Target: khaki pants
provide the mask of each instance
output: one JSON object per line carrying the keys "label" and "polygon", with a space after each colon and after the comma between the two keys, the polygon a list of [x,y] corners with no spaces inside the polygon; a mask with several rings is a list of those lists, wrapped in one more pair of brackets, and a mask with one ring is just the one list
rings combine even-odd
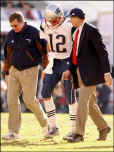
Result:
{"label": "khaki pants", "polygon": [[97,126],[98,130],[101,130],[107,127],[108,127],[108,125],[106,121],[104,119],[98,106],[96,102],[96,96],[95,94],[96,90],[96,86],[85,86],[82,81],[80,76],[79,69],[77,69],[78,80],[80,88],[79,95],[78,105],[77,109],[77,113],[76,128],[76,134],[84,135],[85,131],[86,119],[87,121],[88,113],[95,124]]}
{"label": "khaki pants", "polygon": [[7,96],[8,104],[8,113],[9,111],[8,125],[9,131],[19,133],[19,131],[21,124],[21,108],[20,103],[18,99],[18,98],[21,92],[23,94],[23,98],[25,105],[26,103],[27,108],[31,110],[35,115],[41,126],[43,127],[47,125],[47,121],[46,116],[41,107],[40,108],[40,103],[35,101],[36,97],[37,80],[38,74],[38,66],[33,67],[22,71],[17,70],[14,66],[11,66],[9,73],[8,84],[8,92]]}

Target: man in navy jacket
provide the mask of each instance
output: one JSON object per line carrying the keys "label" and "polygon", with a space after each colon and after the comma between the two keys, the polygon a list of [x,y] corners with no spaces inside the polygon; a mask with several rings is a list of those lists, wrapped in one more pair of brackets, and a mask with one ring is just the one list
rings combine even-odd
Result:
{"label": "man in navy jacket", "polygon": [[44,51],[44,43],[46,46],[46,42],[42,39],[41,41],[39,34],[39,30],[32,26],[28,25],[24,21],[24,15],[19,12],[15,12],[10,15],[9,20],[12,29],[8,34],[5,44],[4,50],[5,58],[5,62],[4,66],[3,71],[5,75],[5,79],[8,83],[8,92],[7,96],[8,108],[9,115],[8,120],[8,125],[9,133],[2,137],[6,140],[15,139],[19,138],[19,133],[21,125],[21,108],[20,103],[18,100],[19,95],[22,94],[23,98],[24,101],[28,109],[32,111],[34,113],[42,128],[43,133],[44,137],[48,138],[51,137],[48,132],[48,125],[46,117],[41,107],[40,106],[39,102],[36,102],[36,94],[38,71],[38,66],[41,62],[41,60],[44,64],[45,67],[48,62],[47,57],[45,52]]}

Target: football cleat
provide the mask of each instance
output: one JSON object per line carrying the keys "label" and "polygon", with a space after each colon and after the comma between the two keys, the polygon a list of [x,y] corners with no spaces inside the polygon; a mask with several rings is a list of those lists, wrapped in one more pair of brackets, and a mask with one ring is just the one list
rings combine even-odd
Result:
{"label": "football cleat", "polygon": [[71,138],[73,135],[73,133],[72,132],[68,132],[63,138],[63,140],[68,140],[70,136]]}
{"label": "football cleat", "polygon": [[6,140],[19,139],[20,138],[19,134],[13,133],[15,132],[11,132],[7,134],[2,137],[2,139]]}
{"label": "football cleat", "polygon": [[99,138],[97,140],[99,141],[106,140],[109,132],[112,130],[110,129],[112,128],[108,127],[104,129],[103,128],[100,132],[99,130]]}

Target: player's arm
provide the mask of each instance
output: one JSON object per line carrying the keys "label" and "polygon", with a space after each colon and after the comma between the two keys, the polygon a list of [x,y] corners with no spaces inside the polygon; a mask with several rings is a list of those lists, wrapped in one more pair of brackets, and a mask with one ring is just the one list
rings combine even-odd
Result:
{"label": "player's arm", "polygon": [[47,45],[47,53],[50,52],[50,48],[48,42]]}
{"label": "player's arm", "polygon": [[11,64],[10,66],[10,62],[11,48],[7,45],[9,44],[5,44],[4,50],[4,54],[5,58],[3,67],[2,71],[5,76],[5,80],[7,84],[8,83],[8,79],[9,71]]}
{"label": "player's arm", "polygon": [[[41,22],[40,29],[40,38],[42,38],[46,40],[47,40],[47,36],[45,32],[45,30],[42,23]],[[46,47],[47,53],[50,52],[50,47],[48,42]]]}
{"label": "player's arm", "polygon": [[9,63],[11,51],[11,49],[6,43],[5,50],[5,59],[3,69],[3,71],[5,74],[9,74],[10,64]]}
{"label": "player's arm", "polygon": [[[42,43],[45,43],[46,47],[42,46],[44,45],[42,44],[38,41],[36,39],[35,43],[36,41],[36,45],[39,51],[42,56],[42,63],[44,68],[48,65],[48,61],[47,52],[48,52],[47,47],[47,43],[44,39],[41,41],[45,41]],[[45,51],[45,49],[46,49],[46,50]]]}

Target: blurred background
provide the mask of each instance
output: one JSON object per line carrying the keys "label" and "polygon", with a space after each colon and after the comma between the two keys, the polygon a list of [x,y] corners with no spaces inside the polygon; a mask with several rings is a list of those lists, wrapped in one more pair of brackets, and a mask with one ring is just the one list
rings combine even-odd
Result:
{"label": "blurred background", "polygon": [[[107,50],[109,54],[109,59],[112,73],[113,81],[114,79],[114,73],[113,52],[113,1],[42,1],[16,0],[2,0],[0,1],[1,9],[1,16],[0,14],[1,22],[1,28],[0,39],[1,47],[0,49],[1,53],[0,57],[1,65],[1,87],[0,92],[1,90],[0,103],[0,111],[2,112],[6,112],[8,111],[7,100],[7,86],[4,80],[4,76],[2,72],[2,68],[4,63],[3,44],[8,32],[11,30],[8,20],[10,14],[15,11],[21,11],[24,15],[25,19],[27,23],[39,28],[41,22],[43,18],[45,8],[49,3],[60,4],[64,11],[64,15],[66,16],[72,8],[77,7],[82,8],[85,13],[87,22],[88,22],[96,26],[100,31],[103,37],[103,40],[107,48]],[[110,88],[105,85],[106,84],[101,84],[97,86],[96,94],[97,96],[97,101],[102,113],[107,114],[114,114],[114,99],[113,97],[114,93],[113,84]],[[67,105],[66,105],[64,92],[64,88],[61,82],[60,83],[59,82],[54,90],[53,95],[53,96],[57,111],[57,113],[68,113],[69,110]],[[42,108],[43,106],[43,100],[41,95],[42,83],[43,79],[42,66],[39,66],[40,70],[38,78],[38,82],[37,93],[36,93],[38,101],[42,104]],[[22,108],[22,112],[30,112],[25,106],[21,95],[20,98]],[[77,97],[78,96],[78,92],[76,92]]]}

